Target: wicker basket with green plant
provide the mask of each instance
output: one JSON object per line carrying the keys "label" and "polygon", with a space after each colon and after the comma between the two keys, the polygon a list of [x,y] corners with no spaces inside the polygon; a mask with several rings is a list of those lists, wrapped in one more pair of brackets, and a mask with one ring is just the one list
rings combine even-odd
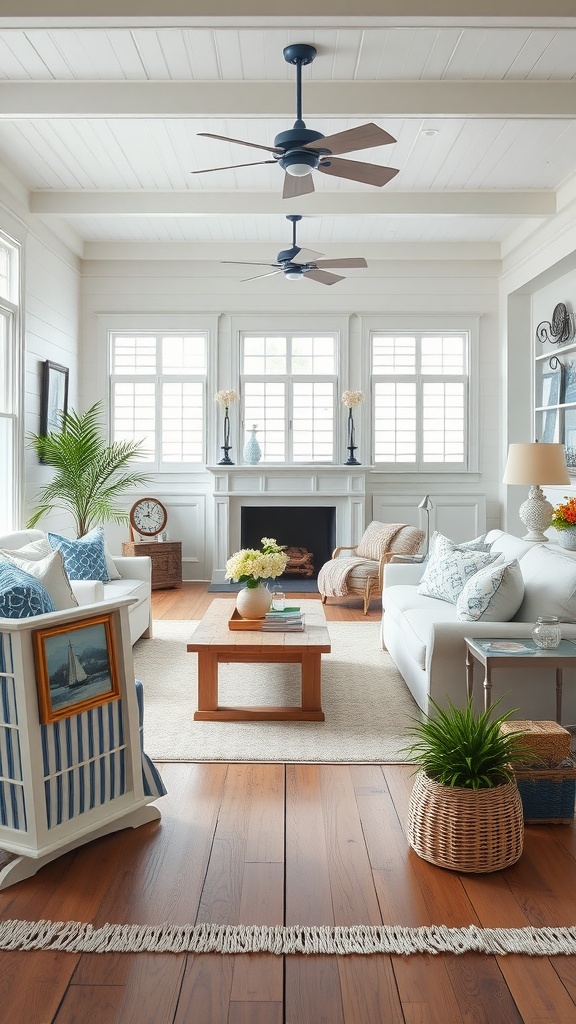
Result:
{"label": "wicker basket with green plant", "polygon": [[524,828],[522,806],[511,762],[522,756],[517,732],[502,734],[500,726],[513,712],[494,717],[494,708],[476,714],[470,701],[462,709],[449,702],[445,710],[432,701],[435,714],[424,716],[422,721],[415,721],[411,732],[415,740],[407,749],[408,759],[419,766],[410,800],[407,828],[408,842],[418,855],[436,865],[466,872],[487,872],[501,869],[514,863],[522,853]]}

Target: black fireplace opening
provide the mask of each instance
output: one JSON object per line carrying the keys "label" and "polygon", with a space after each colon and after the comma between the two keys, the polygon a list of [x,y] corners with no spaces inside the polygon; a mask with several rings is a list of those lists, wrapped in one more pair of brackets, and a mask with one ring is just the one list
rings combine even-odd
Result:
{"label": "black fireplace opening", "polygon": [[241,547],[259,549],[263,537],[274,538],[278,544],[285,546],[289,561],[282,578],[291,579],[316,579],[321,566],[330,559],[335,546],[336,509],[332,506],[241,506]]}

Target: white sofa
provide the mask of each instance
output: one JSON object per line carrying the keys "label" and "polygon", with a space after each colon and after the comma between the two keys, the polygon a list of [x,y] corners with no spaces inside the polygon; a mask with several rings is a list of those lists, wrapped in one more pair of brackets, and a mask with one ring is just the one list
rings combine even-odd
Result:
{"label": "white sofa", "polygon": [[[562,637],[576,641],[576,554],[551,543],[533,544],[497,530],[486,535],[492,551],[502,553],[505,559],[518,558],[525,586],[524,600],[512,621],[458,621],[455,604],[418,594],[418,584],[424,570],[424,564],[392,564],[386,565],[383,598],[382,645],[391,655],[418,705],[426,712],[433,712],[430,697],[439,705],[446,706],[448,697],[456,706],[463,706],[467,699],[464,637],[529,638],[537,615],[557,614],[563,610]],[[500,697],[499,712],[518,709],[511,717],[518,719],[553,720],[555,716],[555,669],[539,667],[527,660],[525,666],[494,669],[492,673],[492,701]],[[576,669],[563,669],[563,724],[576,724]],[[474,674],[474,703],[479,709],[483,706],[483,668],[475,661]],[[551,597],[544,598],[547,589]],[[536,546],[539,550],[530,554]]]}
{"label": "white sofa", "polygon": [[[84,580],[70,581],[71,588],[79,605],[84,606],[104,601],[130,597],[137,600],[129,608],[130,637],[132,645],[141,637],[152,637],[151,582],[151,559],[147,557],[111,556],[114,565],[121,578],[104,583],[98,580]],[[35,541],[48,538],[45,532],[33,529],[14,532],[0,537],[0,549],[15,550]]]}

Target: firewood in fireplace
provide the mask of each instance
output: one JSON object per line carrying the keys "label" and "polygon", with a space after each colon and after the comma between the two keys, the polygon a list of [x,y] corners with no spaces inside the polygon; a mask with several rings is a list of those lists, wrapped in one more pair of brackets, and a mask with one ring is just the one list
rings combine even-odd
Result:
{"label": "firewood in fireplace", "polygon": [[286,546],[285,552],[289,559],[285,571],[285,575],[299,575],[307,577],[314,577],[314,557],[313,552],[309,552],[305,547],[300,547]]}

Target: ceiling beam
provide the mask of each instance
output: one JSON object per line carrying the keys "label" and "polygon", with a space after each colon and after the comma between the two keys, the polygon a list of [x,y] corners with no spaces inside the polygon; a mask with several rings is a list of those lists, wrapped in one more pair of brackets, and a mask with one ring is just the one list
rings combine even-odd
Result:
{"label": "ceiling beam", "polygon": [[[288,24],[295,18],[340,18],[353,21],[361,17],[373,17],[379,20],[386,17],[430,19],[430,0],[356,0],[352,6],[349,0],[291,0],[287,13],[283,8],[277,14],[274,9],[286,7],[266,0],[164,0],[160,16],[158,0],[50,0],[48,18],[46,0],[2,0],[2,15],[4,20],[36,17],[45,22],[53,22],[57,18],[66,18],[76,24],[87,18],[98,20],[104,17],[116,19],[134,18],[140,23],[151,17],[156,21],[165,21],[175,17],[188,23],[198,18],[213,20],[223,18],[237,24],[241,18],[256,18],[260,24],[281,21],[283,25]],[[532,18],[548,22],[554,17],[574,19],[574,0],[548,0],[544,8],[541,0],[467,0],[465,16],[462,11],[462,0],[434,0],[434,22],[444,18],[458,19],[460,24],[464,18]]]}
{"label": "ceiling beam", "polygon": [[[193,241],[157,242],[114,240],[85,241],[84,245],[83,258],[87,260],[187,260],[197,262],[221,262],[225,260],[238,260],[275,261],[277,251],[286,245],[279,238],[278,242],[219,242]],[[363,257],[371,263],[379,261],[455,261],[492,261],[501,259],[501,247],[499,242],[329,242],[310,242],[316,251],[321,250],[324,256],[338,257]],[[231,276],[242,271],[228,267],[221,274]],[[247,276],[250,268],[246,268]]]}
{"label": "ceiling beam", "polygon": [[[207,118],[294,117],[295,82],[262,81],[216,82],[191,81],[187,82],[2,82],[0,86],[0,119],[79,117],[142,118],[175,117]],[[401,116],[426,117],[571,118],[576,117],[576,81],[459,81],[313,81],[304,83],[304,105],[306,117],[370,117]]]}
{"label": "ceiling beam", "polygon": [[[109,215],[128,216],[233,216],[287,214],[289,207],[279,194],[252,192],[236,193],[214,192],[123,192],[53,191],[30,192],[29,203],[30,212],[47,216]],[[519,217],[544,217],[556,213],[556,195],[551,192],[477,192],[425,192],[417,193],[385,192],[357,193],[343,192],[319,192],[301,197],[297,202],[298,212],[319,215],[345,216],[356,215],[433,215]]]}

